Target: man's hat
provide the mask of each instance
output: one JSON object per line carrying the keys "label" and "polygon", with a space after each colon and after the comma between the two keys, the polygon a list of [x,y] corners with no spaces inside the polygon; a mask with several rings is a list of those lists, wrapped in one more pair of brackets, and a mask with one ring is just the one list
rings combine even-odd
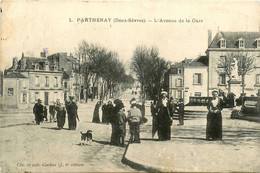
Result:
{"label": "man's hat", "polygon": [[43,100],[39,99],[37,101],[39,102]]}

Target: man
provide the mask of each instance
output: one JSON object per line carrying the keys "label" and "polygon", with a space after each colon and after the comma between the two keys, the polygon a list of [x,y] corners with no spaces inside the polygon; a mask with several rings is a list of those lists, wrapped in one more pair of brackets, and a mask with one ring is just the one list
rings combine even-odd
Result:
{"label": "man", "polygon": [[40,99],[38,99],[36,104],[35,104],[33,108],[33,112],[35,115],[35,120],[37,125],[40,125],[40,121],[41,122],[43,118],[44,106],[40,103],[42,103]]}
{"label": "man", "polygon": [[179,124],[177,125],[181,126],[184,125],[184,103],[182,98],[180,100],[179,98],[178,107],[177,111],[178,109],[179,119]]}

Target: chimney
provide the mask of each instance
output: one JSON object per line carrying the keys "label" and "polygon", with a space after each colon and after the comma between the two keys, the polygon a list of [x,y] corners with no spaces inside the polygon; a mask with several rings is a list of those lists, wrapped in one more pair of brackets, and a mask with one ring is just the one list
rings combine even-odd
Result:
{"label": "chimney", "polygon": [[208,30],[208,48],[210,46],[212,39],[212,31],[210,30]]}
{"label": "chimney", "polygon": [[13,59],[13,69],[16,70],[18,66],[18,59],[19,58],[15,57]]}
{"label": "chimney", "polygon": [[21,70],[25,70],[26,68],[26,58],[24,57],[24,53],[22,53],[21,64]]}

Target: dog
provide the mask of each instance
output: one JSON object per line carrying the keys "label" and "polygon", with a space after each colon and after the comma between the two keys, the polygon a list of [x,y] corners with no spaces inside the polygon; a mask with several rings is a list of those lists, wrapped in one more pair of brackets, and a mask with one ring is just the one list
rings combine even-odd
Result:
{"label": "dog", "polygon": [[90,130],[89,129],[86,133],[80,132],[81,134],[81,145],[84,145],[86,140],[87,140],[87,145],[90,145],[91,147],[92,143],[92,131]]}

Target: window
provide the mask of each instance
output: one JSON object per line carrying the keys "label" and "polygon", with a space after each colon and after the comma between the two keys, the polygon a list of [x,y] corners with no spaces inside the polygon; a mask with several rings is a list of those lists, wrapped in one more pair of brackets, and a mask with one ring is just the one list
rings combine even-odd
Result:
{"label": "window", "polygon": [[182,98],[182,91],[180,90],[177,92],[178,96],[177,98]]}
{"label": "window", "polygon": [[220,85],[226,85],[226,74],[225,73],[221,73],[219,76],[220,81],[219,82]]}
{"label": "window", "polygon": [[256,85],[260,85],[260,74],[257,74],[256,77]]}
{"label": "window", "polygon": [[64,82],[64,87],[67,88],[67,82]]}
{"label": "window", "polygon": [[58,93],[56,92],[54,92],[53,99],[55,103],[58,98],[57,95],[58,97]]}
{"label": "window", "polygon": [[8,96],[13,96],[14,93],[13,88],[8,88]]}
{"label": "window", "polygon": [[47,75],[45,78],[45,86],[48,87],[49,87],[49,77]]}
{"label": "window", "polygon": [[182,72],[182,70],[180,69],[178,69],[178,74],[181,74]]}
{"label": "window", "polygon": [[239,39],[238,43],[239,41],[239,48],[244,48],[245,46],[245,41],[243,39]]}
{"label": "window", "polygon": [[39,76],[35,76],[35,86],[38,87],[40,86],[39,81]]}
{"label": "window", "polygon": [[21,99],[22,103],[26,103],[27,101],[27,94],[26,93],[22,93],[22,101]]}
{"label": "window", "polygon": [[220,39],[220,48],[226,48],[226,43],[225,39],[221,38],[223,39]]}
{"label": "window", "polygon": [[35,100],[38,100],[39,98],[39,92],[35,92]]}
{"label": "window", "polygon": [[182,87],[182,79],[178,78],[180,79],[177,79],[176,84],[177,87]]}
{"label": "window", "polygon": [[201,97],[201,92],[196,92],[194,93],[195,97]]}
{"label": "window", "polygon": [[54,87],[58,87],[58,78],[56,76],[54,82]]}
{"label": "window", "polygon": [[256,40],[256,47],[259,48],[260,48],[260,38]]}
{"label": "window", "polygon": [[202,74],[200,73],[195,73],[193,76],[193,84],[198,85],[198,84],[202,84]]}

